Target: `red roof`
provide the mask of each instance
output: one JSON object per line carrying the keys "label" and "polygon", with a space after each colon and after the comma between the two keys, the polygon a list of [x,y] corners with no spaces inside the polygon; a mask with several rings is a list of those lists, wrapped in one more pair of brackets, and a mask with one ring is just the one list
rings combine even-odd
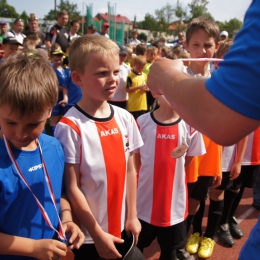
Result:
{"label": "red roof", "polygon": [[[116,16],[116,22],[118,23],[125,22],[127,24],[132,24],[132,21],[127,18],[126,16],[122,16],[119,14],[117,15]],[[108,22],[108,13],[99,13],[95,16],[98,17],[98,18],[103,20],[107,22]]]}

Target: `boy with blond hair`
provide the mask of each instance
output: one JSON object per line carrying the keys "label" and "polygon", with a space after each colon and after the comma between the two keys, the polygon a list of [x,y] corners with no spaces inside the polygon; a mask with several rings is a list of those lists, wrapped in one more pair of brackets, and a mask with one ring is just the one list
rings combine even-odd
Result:
{"label": "boy with blond hair", "polygon": [[141,229],[136,210],[136,173],[133,163],[133,150],[139,148],[143,143],[134,119],[129,112],[121,108],[108,104],[107,100],[113,98],[119,83],[119,47],[110,39],[96,35],[88,34],[76,39],[71,46],[69,60],[71,71],[71,76],[75,84],[82,88],[82,99],[73,107],[69,110],[57,125],[55,135],[63,145],[65,156],[65,179],[66,193],[71,203],[73,209],[81,224],[82,229],[85,235],[85,240],[80,249],[75,251],[76,259],[89,259],[93,260],[101,258],[114,259],[122,257],[114,245],[124,243],[120,236],[123,230],[134,235],[136,244]]}
{"label": "boy with blond hair", "polygon": [[128,111],[133,115],[136,120],[138,116],[139,116],[143,114],[147,111],[147,103],[146,92],[149,91],[149,90],[146,83],[147,81],[147,76],[143,71],[144,67],[146,63],[146,58],[143,56],[136,56],[134,59],[133,64],[133,68],[132,72],[128,75],[127,81],[126,90],[129,94],[128,107]]}
{"label": "boy with blond hair", "polygon": [[79,248],[84,239],[84,235],[72,221],[71,210],[66,198],[62,193],[64,165],[64,155],[60,142],[55,138],[42,134],[45,124],[57,99],[57,80],[55,74],[46,60],[36,53],[32,55],[23,53],[7,58],[0,66],[0,89],[1,93],[0,100],[0,185],[1,189],[0,196],[0,259],[57,259],[68,254],[72,256],[71,252],[67,249],[65,231],[69,236],[70,249]]}

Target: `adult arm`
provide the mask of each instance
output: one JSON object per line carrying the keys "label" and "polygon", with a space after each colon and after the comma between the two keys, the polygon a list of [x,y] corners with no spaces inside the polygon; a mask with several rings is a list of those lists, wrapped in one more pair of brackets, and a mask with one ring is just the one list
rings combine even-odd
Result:
{"label": "adult arm", "polygon": [[159,59],[151,66],[148,78],[148,85],[151,91],[158,92],[165,95],[171,104],[183,119],[216,142],[224,145],[228,145],[236,143],[260,125],[260,90],[259,88],[260,76],[259,72],[260,62],[259,56],[255,54],[260,52],[260,47],[259,43],[260,39],[260,18],[259,14],[260,4],[260,0],[254,0],[246,13],[244,24],[240,32],[236,35],[235,40],[228,53],[224,56],[224,61],[219,63],[220,66],[218,70],[214,71],[211,78],[207,80],[203,79],[190,78],[179,71],[182,71],[180,61],[174,61],[170,62],[165,59]]}
{"label": "adult arm", "polygon": [[151,67],[148,79],[148,84],[151,91],[158,94],[163,94],[171,105],[184,120],[186,122],[199,131],[203,133],[218,144],[229,145],[236,143],[259,126],[260,121],[243,115],[230,108],[221,102],[208,91],[205,85],[206,79],[199,78],[195,78],[183,73],[183,65],[181,61],[177,60],[158,59]]}

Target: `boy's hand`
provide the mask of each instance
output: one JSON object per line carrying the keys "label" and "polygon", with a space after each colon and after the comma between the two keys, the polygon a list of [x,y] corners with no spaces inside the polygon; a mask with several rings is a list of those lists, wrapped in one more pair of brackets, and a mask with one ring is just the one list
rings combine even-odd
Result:
{"label": "boy's hand", "polygon": [[230,180],[232,180],[236,179],[239,175],[241,171],[241,163],[234,163],[231,168],[229,178],[230,176]]}
{"label": "boy's hand", "polygon": [[135,245],[137,245],[139,235],[141,231],[141,225],[137,217],[136,218],[129,220],[131,219],[128,219],[126,220],[125,229],[129,237],[131,234],[131,232],[134,236],[135,240]]}
{"label": "boy's hand", "polygon": [[213,177],[212,183],[211,186],[213,188],[218,188],[216,187],[220,186],[222,180],[222,176],[216,176],[218,177]]}
{"label": "boy's hand", "polygon": [[118,243],[121,244],[125,241],[122,239],[118,238],[103,231],[102,232],[101,236],[100,236],[95,239],[94,240],[94,244],[97,250],[100,257],[102,258],[109,259],[113,259],[122,258],[122,256],[117,250],[114,244],[114,243]]}
{"label": "boy's hand", "polygon": [[40,240],[35,240],[35,244],[33,248],[33,257],[34,257],[41,260],[58,260],[61,256],[65,256],[66,254],[67,248],[66,244],[56,240],[50,239],[42,239]]}
{"label": "boy's hand", "polygon": [[145,91],[146,92],[150,91],[149,90],[148,86],[147,85],[143,85],[141,88],[141,90]]}
{"label": "boy's hand", "polygon": [[59,102],[60,105],[64,107],[66,106],[67,103],[68,105],[68,100],[69,99],[65,98]]}
{"label": "boy's hand", "polygon": [[72,244],[68,247],[72,250],[75,249],[79,249],[79,247],[83,244],[85,236],[78,226],[73,222],[71,221],[68,222],[63,224],[64,229],[66,234],[68,234],[69,238],[69,244]]}

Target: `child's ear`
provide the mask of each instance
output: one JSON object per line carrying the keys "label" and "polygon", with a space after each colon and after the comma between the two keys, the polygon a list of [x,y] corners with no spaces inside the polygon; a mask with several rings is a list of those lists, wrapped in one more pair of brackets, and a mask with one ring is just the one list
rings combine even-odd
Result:
{"label": "child's ear", "polygon": [[220,43],[219,41],[216,45],[215,49],[215,53],[217,51],[220,45]]}
{"label": "child's ear", "polygon": [[72,71],[74,72],[71,72],[71,77],[73,81],[77,86],[82,87],[83,85],[81,78],[81,74],[76,71]]}

